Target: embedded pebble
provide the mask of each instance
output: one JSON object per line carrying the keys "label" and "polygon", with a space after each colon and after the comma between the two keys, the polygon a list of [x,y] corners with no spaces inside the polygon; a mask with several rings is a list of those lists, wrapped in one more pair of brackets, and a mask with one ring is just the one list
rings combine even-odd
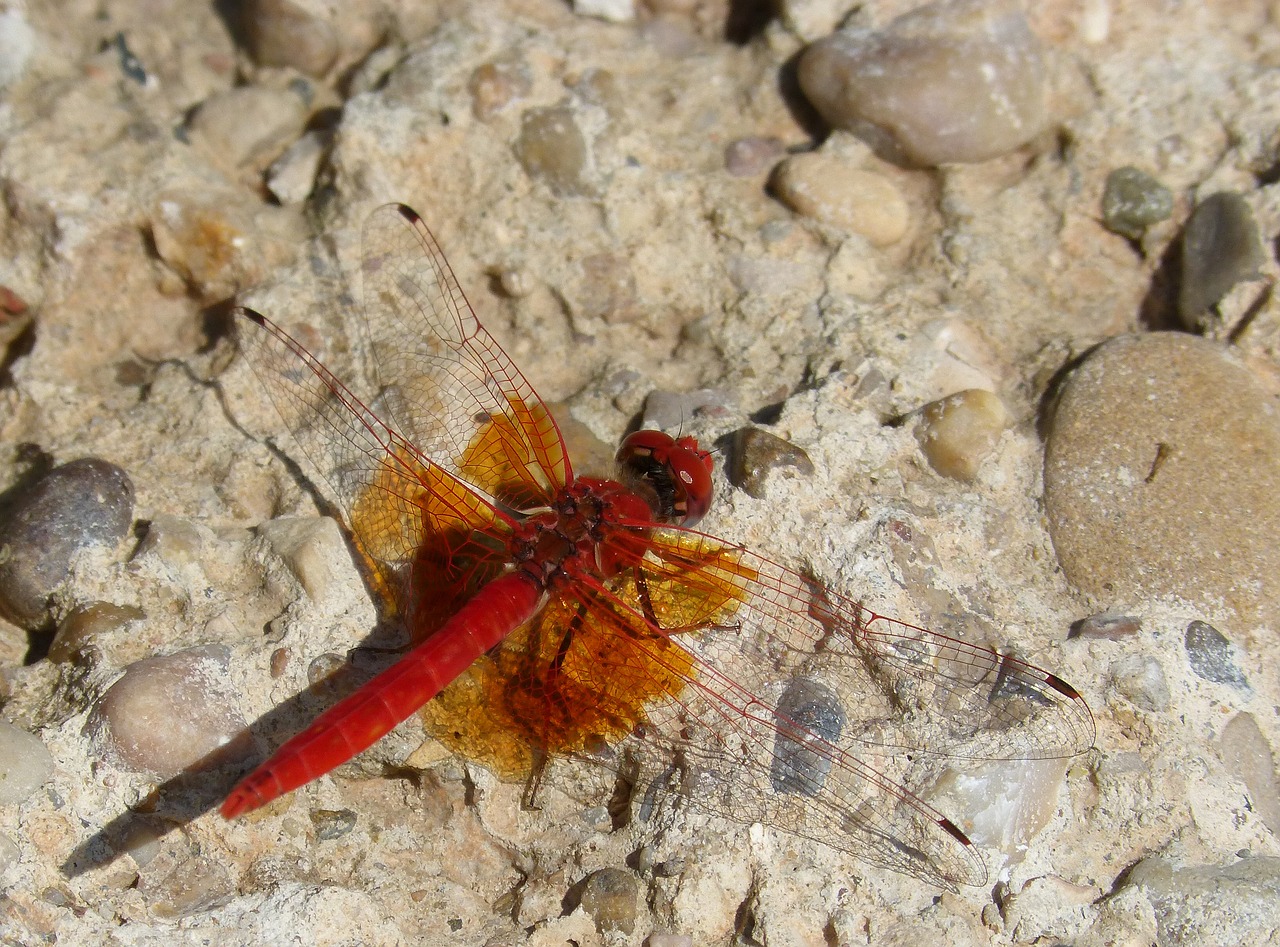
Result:
{"label": "embedded pebble", "polygon": [[0,356],[3,356],[5,349],[26,330],[31,323],[33,315],[25,300],[9,287],[0,283]]}
{"label": "embedded pebble", "polygon": [[886,246],[899,240],[906,234],[910,221],[909,206],[896,186],[882,175],[854,167],[834,156],[821,153],[809,153],[791,157],[780,163],[773,174],[771,185],[780,200],[799,214],[863,236],[875,246]]}
{"label": "embedded pebble", "polygon": [[1228,864],[1187,865],[1184,859],[1173,856],[1156,855],[1141,860],[1122,876],[1113,897],[1122,896],[1126,889],[1136,888],[1153,907],[1158,927],[1155,942],[1164,947],[1202,947],[1206,945],[1260,945],[1273,941],[1275,932],[1280,929],[1280,857],[1255,855],[1234,861],[1225,855]]}
{"label": "embedded pebble", "polygon": [[630,22],[635,19],[635,9],[633,0],[572,0],[573,11],[577,14],[601,19],[609,22],[620,23]]}
{"label": "embedded pebble", "polygon": [[727,473],[731,482],[755,498],[762,499],[766,496],[766,484],[769,476],[774,470],[789,468],[806,477],[814,473],[814,465],[804,450],[771,433],[755,427],[745,427],[734,433],[732,463]]}
{"label": "embedded pebble", "polygon": [[897,18],[879,31],[852,30],[837,32],[807,48],[799,61],[799,83],[805,95],[829,124],[861,134],[891,154],[924,166],[955,162],[979,162],[1010,152],[1038,135],[1046,125],[1047,80],[1040,45],[1022,12],[1012,3],[983,0],[952,0],[928,4]]}
{"label": "embedded pebble", "polygon": [[137,889],[145,896],[149,911],[159,918],[174,920],[203,913],[216,904],[225,902],[236,887],[223,860],[211,857],[197,856],[185,858],[171,869],[166,859],[156,859],[147,866],[149,870],[143,874]]}
{"label": "embedded pebble", "polygon": [[737,139],[726,146],[724,154],[725,167],[728,173],[736,177],[750,177],[763,173],[785,154],[785,149],[781,140],[774,137],[751,136]]}
{"label": "embedded pebble", "polygon": [[283,517],[260,524],[257,532],[269,542],[302,586],[308,597],[317,602],[324,602],[340,581],[338,569],[349,560],[346,544],[337,522],[332,517]]}
{"label": "embedded pebble", "polygon": [[1067,378],[1047,428],[1044,503],[1056,554],[1070,582],[1105,601],[1170,595],[1211,604],[1225,602],[1247,623],[1280,624],[1280,446],[1280,416],[1272,398],[1245,367],[1218,344],[1181,333],[1154,333],[1114,338],[1097,349]]}
{"label": "embedded pebble", "polygon": [[248,0],[241,7],[241,20],[251,56],[257,64],[272,67],[291,67],[314,77],[320,77],[334,64],[339,48],[333,26],[323,12],[324,6],[312,0]]}
{"label": "embedded pebble", "polygon": [[1170,218],[1173,208],[1173,195],[1170,189],[1148,174],[1131,165],[1112,171],[1107,177],[1102,198],[1103,223],[1109,230],[1133,240],[1140,240],[1149,226]]}
{"label": "embedded pebble", "polygon": [[211,95],[194,112],[188,124],[189,131],[220,163],[238,168],[266,169],[302,133],[308,114],[308,107],[299,93],[291,89],[278,89],[261,86],[241,86]]}
{"label": "embedded pebble", "polygon": [[692,947],[692,939],[691,935],[668,932],[653,932],[647,939],[648,947]]}
{"label": "embedded pebble", "polygon": [[249,740],[244,719],[237,710],[237,695],[229,680],[227,648],[209,645],[135,662],[127,667],[122,677],[113,684],[93,711],[94,731],[103,730],[120,759],[130,767],[166,779],[191,768],[216,766],[246,751]]}
{"label": "embedded pebble", "polygon": [[977,844],[999,848],[1006,852],[1016,851],[1039,832],[1057,814],[1059,793],[1067,770],[1067,761],[1060,759],[1024,759],[989,763],[959,771],[947,768],[925,800],[940,809],[967,813],[966,833]]}
{"label": "embedded pebble", "polygon": [[1068,637],[1098,640],[1122,640],[1137,635],[1141,629],[1141,620],[1133,616],[1104,613],[1082,619],[1071,626]]}
{"label": "embedded pebble", "polygon": [[733,398],[727,391],[712,388],[681,392],[658,390],[651,392],[645,399],[640,428],[666,430],[678,430],[693,417],[723,417],[728,415],[734,406]]}
{"label": "embedded pebble", "polygon": [[1128,655],[1117,659],[1110,667],[1110,681],[1119,693],[1140,709],[1152,712],[1162,712],[1170,707],[1171,695],[1163,669],[1158,660],[1151,655]]}
{"label": "embedded pebble", "polygon": [[1228,768],[1245,786],[1249,793],[1253,808],[1274,835],[1280,836],[1280,780],[1277,776],[1274,753],[1252,714],[1242,712],[1235,715],[1223,729],[1218,741],[1218,750]]}
{"label": "embedded pebble", "polygon": [[1256,276],[1264,258],[1259,229],[1249,206],[1239,194],[1220,191],[1200,202],[1187,221],[1182,239],[1182,268],[1178,307],[1179,315],[1185,325],[1193,330],[1201,328],[1206,311],[1217,303],[1238,283]]}
{"label": "embedded pebble", "polygon": [[301,204],[311,193],[330,135],[319,130],[311,130],[302,135],[271,165],[266,174],[266,183],[269,190],[283,205]]}
{"label": "embedded pebble", "polygon": [[590,178],[587,139],[578,124],[573,108],[561,105],[531,109],[524,113],[519,137],[515,145],[518,158],[530,177],[541,180],[558,196],[581,196],[593,193],[594,187]]}
{"label": "embedded pebble", "polygon": [[75,659],[89,650],[96,640],[127,624],[145,619],[146,615],[142,610],[133,606],[122,606],[104,602],[94,602],[76,606],[60,621],[55,635],[50,645],[47,657],[54,663],[64,663]]}
{"label": "embedded pebble", "polygon": [[50,597],[69,576],[74,555],[91,545],[114,547],[126,534],[132,522],[134,486],[124,470],[106,461],[86,457],[54,468],[18,495],[0,521],[0,612],[7,613],[15,623],[34,631],[49,621]]}
{"label": "embedded pebble", "polygon": [[0,805],[17,804],[27,799],[47,781],[54,769],[54,760],[41,739],[5,721],[0,720]]}
{"label": "embedded pebble", "polygon": [[471,94],[473,114],[481,121],[488,122],[514,102],[526,97],[532,89],[532,80],[529,68],[523,61],[496,61],[481,65],[472,72],[468,84],[468,90]]}
{"label": "embedded pebble", "polygon": [[931,467],[941,475],[957,480],[968,481],[976,476],[984,460],[991,455],[1010,422],[1010,416],[1002,401],[992,392],[980,389],[967,389],[925,406],[915,434]]}
{"label": "embedded pebble", "polygon": [[147,523],[146,531],[133,555],[134,561],[152,555],[172,566],[181,566],[198,560],[207,540],[212,538],[210,531],[205,527],[184,518],[168,514],[158,514]]}
{"label": "embedded pebble", "polygon": [[332,810],[326,809],[316,809],[309,814],[316,832],[317,841],[328,841],[342,837],[350,833],[357,823],[357,814],[351,809]]}
{"label": "embedded pebble", "polygon": [[1237,665],[1230,641],[1217,629],[1205,622],[1197,620],[1189,623],[1184,633],[1184,645],[1192,671],[1198,676],[1211,682],[1243,687],[1248,685],[1245,676]]}
{"label": "embedded pebble", "polygon": [[207,299],[226,298],[261,278],[265,261],[255,234],[256,227],[237,195],[215,191],[198,193],[163,192],[153,200],[149,216],[150,228],[157,255],[197,294]]}
{"label": "embedded pebble", "polygon": [[580,903],[583,908],[594,920],[598,931],[603,934],[610,931],[614,931],[629,935],[633,932],[638,911],[637,905],[640,892],[639,880],[633,872],[618,868],[604,868],[594,872],[585,879],[581,887]]}
{"label": "embedded pebble", "polygon": [[790,681],[778,700],[775,713],[778,727],[770,768],[770,783],[775,792],[817,797],[830,773],[833,762],[829,755],[813,745],[812,734],[829,743],[837,746],[848,720],[838,696],[824,684],[810,678],[798,677]]}

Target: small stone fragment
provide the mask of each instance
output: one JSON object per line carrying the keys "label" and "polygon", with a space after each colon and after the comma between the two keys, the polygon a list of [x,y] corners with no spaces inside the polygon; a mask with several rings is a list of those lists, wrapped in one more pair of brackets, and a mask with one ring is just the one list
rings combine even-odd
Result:
{"label": "small stone fragment", "polygon": [[338,564],[345,562],[348,555],[345,542],[336,521],[329,517],[282,517],[262,524],[257,530],[272,546],[298,580],[309,598],[317,602],[324,602],[328,594],[340,580],[336,571]]}
{"label": "small stone fragment", "polygon": [[1182,269],[1178,308],[1179,316],[1187,327],[1194,330],[1201,328],[1205,311],[1217,303],[1238,283],[1256,276],[1264,258],[1259,229],[1253,214],[1243,197],[1233,192],[1218,192],[1199,203],[1187,221],[1182,240]]}
{"label": "small stone fragment", "polygon": [[266,174],[267,187],[282,205],[300,204],[310,195],[330,136],[326,133],[318,130],[311,130],[302,135],[271,165]]}
{"label": "small stone fragment", "polygon": [[951,162],[980,162],[1011,151],[1037,136],[1046,125],[1047,80],[1040,45],[1023,14],[1014,4],[984,0],[950,0],[927,4],[897,18],[877,33],[863,30],[839,31],[807,48],[799,61],[799,83],[806,97],[832,126],[856,131],[888,151],[924,167]]}
{"label": "small stone fragment", "polygon": [[307,117],[307,105],[296,91],[258,86],[241,86],[211,95],[196,109],[189,122],[190,133],[222,164],[236,168],[266,169],[302,133]]}
{"label": "small stone fragment", "polygon": [[1099,640],[1121,640],[1137,635],[1141,629],[1141,620],[1133,616],[1104,613],[1087,617],[1073,624],[1067,637]]}
{"label": "small stone fragment", "polygon": [[1274,753],[1252,714],[1242,712],[1235,715],[1223,730],[1218,741],[1219,752],[1230,771],[1243,782],[1249,793],[1253,807],[1273,834],[1280,835],[1280,780],[1277,776]]}
{"label": "small stone fragment", "polygon": [[1170,708],[1171,696],[1163,669],[1156,658],[1149,655],[1130,655],[1116,660],[1111,667],[1111,682],[1118,692],[1140,709],[1152,712],[1161,712]]}
{"label": "small stone fragment", "polygon": [[0,719],[0,805],[17,804],[27,799],[48,780],[54,770],[54,760],[40,738]]}
{"label": "small stone fragment", "polygon": [[814,475],[814,467],[812,461],[802,449],[771,433],[755,427],[745,427],[735,432],[733,446],[733,461],[728,472],[730,481],[755,498],[762,499],[766,496],[766,483],[770,472],[782,468],[789,468],[806,477]]}
{"label": "small stone fragment", "polygon": [[104,732],[121,760],[129,767],[166,779],[194,767],[207,768],[232,759],[247,750],[249,738],[243,719],[236,708],[238,698],[229,680],[227,648],[209,645],[137,662],[128,666],[95,708],[91,726]]}
{"label": "small stone fragment", "polygon": [[541,180],[558,196],[582,196],[592,194],[595,189],[590,179],[590,160],[586,138],[578,124],[573,109],[565,105],[531,109],[524,114],[519,138],[515,146],[517,156],[530,177]]}
{"label": "small stone fragment", "polygon": [[734,140],[725,148],[724,157],[725,167],[728,173],[736,177],[750,177],[763,173],[785,154],[785,149],[781,140],[773,137],[751,136]]}
{"label": "small stone fragment", "polygon": [[171,566],[179,567],[198,560],[209,532],[206,528],[184,518],[167,514],[159,514],[149,521],[146,531],[134,553],[133,559],[137,560],[149,556],[154,556]]}
{"label": "small stone fragment", "polygon": [[76,606],[61,621],[49,649],[48,658],[56,664],[71,661],[91,647],[96,639],[107,634],[124,625],[145,619],[145,614],[141,609],[131,606],[121,606],[105,602],[96,602]]}
{"label": "small stone fragment", "polygon": [[775,715],[777,727],[771,763],[770,782],[774,792],[817,797],[829,775],[833,762],[829,754],[813,741],[814,734],[831,745],[838,745],[848,719],[836,693],[820,682],[809,678],[798,677],[792,679],[778,699]]}
{"label": "small stone fragment", "polygon": [[1066,775],[1067,761],[1060,759],[993,761],[961,772],[947,768],[925,800],[935,807],[967,814],[965,833],[977,844],[1011,852],[1023,846],[1053,818],[1057,812],[1059,792]]}
{"label": "small stone fragment", "polygon": [[323,13],[323,5],[307,0],[246,0],[241,9],[241,20],[251,56],[258,65],[273,67],[292,67],[310,76],[322,77],[334,63],[339,47],[333,26]]}
{"label": "small stone fragment", "polygon": [[3,357],[5,349],[26,330],[31,323],[33,315],[25,300],[10,287],[0,284],[0,357]]}
{"label": "small stone fragment", "polygon": [[0,874],[7,872],[9,868],[18,864],[21,858],[21,850],[9,835],[0,832]]}
{"label": "small stone fragment", "polygon": [[639,880],[633,872],[618,868],[604,868],[593,873],[584,880],[581,891],[580,903],[583,908],[594,920],[598,931],[603,934],[609,931],[614,931],[629,935],[634,929],[638,911]]}
{"label": "small stone fragment", "polygon": [[322,841],[337,839],[350,833],[357,821],[357,815],[353,810],[347,809],[338,810],[318,809],[311,812],[310,817],[315,828],[317,840]]}
{"label": "small stone fragment", "polygon": [[1127,166],[1112,171],[1107,178],[1102,199],[1103,223],[1109,230],[1133,240],[1139,240],[1151,225],[1170,218],[1173,208],[1173,192],[1150,175],[1132,166]]}
{"label": "small stone fragment", "polygon": [[1010,421],[1010,416],[1002,401],[994,393],[980,389],[967,389],[925,406],[915,433],[928,462],[938,474],[966,482],[975,478],[983,461],[991,454]]}
{"label": "small stone fragment", "polygon": [[863,236],[875,246],[887,246],[901,239],[908,229],[910,218],[907,202],[896,186],[882,175],[853,167],[833,156],[822,153],[810,153],[789,158],[779,164],[770,182],[779,199],[800,214]]}
{"label": "small stone fragment", "polygon": [[1184,644],[1192,670],[1200,677],[1211,682],[1241,687],[1247,687],[1247,681],[1243,673],[1237,665],[1231,644],[1217,629],[1205,622],[1196,620],[1189,623],[1184,634]]}
{"label": "small stone fragment", "polygon": [[635,9],[633,0],[573,0],[572,7],[575,13],[579,15],[592,17],[615,23],[624,23],[633,21],[635,17]]}
{"label": "small stone fragment", "polygon": [[[149,909],[155,916],[172,920],[197,915],[226,900],[235,887],[224,864],[216,859],[199,856],[182,861],[166,873],[155,878],[146,873],[138,889],[146,896]],[[160,864],[162,860],[156,859],[149,867]]]}
{"label": "small stone fragment", "polygon": [[37,630],[49,620],[50,597],[69,576],[73,557],[83,549],[94,545],[112,547],[125,537],[133,518],[134,488],[127,474],[114,464],[101,460],[88,458],[69,462],[50,471],[19,495],[0,519],[0,611],[25,628]]}

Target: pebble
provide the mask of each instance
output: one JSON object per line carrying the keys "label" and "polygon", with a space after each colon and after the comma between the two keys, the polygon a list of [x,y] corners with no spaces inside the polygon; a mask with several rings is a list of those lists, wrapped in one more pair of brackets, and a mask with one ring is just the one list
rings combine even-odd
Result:
{"label": "pebble", "polygon": [[1107,177],[1102,198],[1103,223],[1109,230],[1133,240],[1139,240],[1150,226],[1170,218],[1173,208],[1173,192],[1150,175],[1131,165],[1112,171]]}
{"label": "pebble", "polygon": [[49,649],[48,658],[55,663],[65,663],[74,660],[91,649],[95,641],[130,623],[145,620],[146,616],[142,610],[133,606],[122,606],[104,602],[95,602],[76,606],[60,622]]}
{"label": "pebble", "polygon": [[280,89],[254,85],[239,87],[216,93],[203,101],[187,123],[189,131],[221,164],[236,168],[263,170],[281,155],[302,133],[308,116],[308,108],[303,96],[293,89]]}
{"label": "pebble", "polygon": [[1154,910],[1157,926],[1155,942],[1165,947],[1200,947],[1204,945],[1251,945],[1267,943],[1280,928],[1280,856],[1252,856],[1226,864],[1186,864],[1186,860],[1177,856],[1154,855],[1140,861],[1122,875],[1111,898],[1124,897],[1129,889],[1137,889]]}
{"label": "pebble", "polygon": [[323,12],[324,6],[314,0],[248,0],[241,5],[240,15],[250,54],[258,65],[273,67],[291,67],[314,77],[323,76],[333,64],[338,55],[339,47],[333,26]]}
{"label": "pebble", "polygon": [[598,931],[602,934],[612,931],[627,935],[633,932],[638,912],[638,900],[640,893],[639,879],[633,872],[618,868],[604,868],[594,872],[581,883],[580,905],[594,920]]}
{"label": "pebble", "polygon": [[757,136],[750,136],[735,140],[726,146],[724,153],[725,168],[730,175],[737,177],[751,177],[761,174],[773,166],[786,152],[781,140],[775,137]]}
{"label": "pebble", "polygon": [[778,699],[776,713],[779,730],[775,738],[771,765],[770,780],[773,791],[817,797],[830,772],[832,761],[829,756],[811,745],[805,732],[796,730],[797,726],[837,746],[848,719],[837,695],[829,687],[812,679],[800,677],[792,679]]}
{"label": "pebble", "polygon": [[1165,595],[1231,607],[1245,623],[1280,624],[1280,422],[1275,401],[1249,371],[1222,346],[1181,332],[1120,336],[1097,348],[1066,380],[1047,428],[1044,503],[1056,554],[1069,582],[1104,601],[1139,600]]}
{"label": "pebble", "polygon": [[21,729],[6,721],[0,720],[0,805],[10,805],[23,802],[38,790],[51,776],[54,768],[54,760],[40,738]]}
{"label": "pebble", "polygon": [[1280,837],[1280,781],[1277,777],[1275,756],[1269,743],[1251,714],[1243,712],[1235,715],[1223,729],[1218,741],[1218,750],[1227,768],[1246,786],[1252,806],[1273,834]]}
{"label": "pebble", "polygon": [[311,130],[302,135],[271,165],[266,174],[266,186],[282,205],[301,204],[311,194],[319,167],[331,137],[329,133],[318,130]]}
{"label": "pebble", "polygon": [[264,255],[255,234],[255,223],[238,196],[214,190],[197,193],[171,191],[162,193],[153,200],[149,214],[151,235],[157,254],[186,284],[190,290],[205,299],[223,299],[258,281],[264,272]]}
{"label": "pebble", "polygon": [[113,547],[125,537],[133,520],[134,486],[123,469],[102,459],[84,458],[56,467],[20,493],[0,521],[0,612],[6,613],[14,622],[32,631],[41,628],[50,620],[50,597],[68,579],[74,555],[91,546]]}
{"label": "pebble", "polygon": [[765,498],[767,478],[774,470],[789,468],[806,477],[814,475],[814,465],[804,450],[769,432],[755,427],[745,427],[735,432],[733,441],[732,462],[727,472],[730,481],[758,500]]}
{"label": "pebble", "polygon": [[892,21],[880,31],[853,30],[837,32],[807,47],[799,61],[799,81],[803,93],[830,125],[862,134],[889,155],[924,167],[953,162],[979,162],[1010,152],[1037,136],[1047,125],[1047,82],[1040,44],[1015,4],[985,0],[951,0],[926,4]]}
{"label": "pebble", "polygon": [[980,389],[967,389],[925,406],[915,433],[922,450],[931,467],[941,475],[960,481],[969,481],[975,478],[984,460],[992,454],[1003,433],[1010,424],[1010,415],[999,397],[992,392]]}
{"label": "pebble", "polygon": [[326,809],[316,809],[309,814],[316,832],[317,841],[327,841],[340,838],[350,833],[357,823],[357,814],[351,809],[332,810]]}
{"label": "pebble", "polygon": [[1151,712],[1163,712],[1170,707],[1171,695],[1163,668],[1155,657],[1148,655],[1128,655],[1116,660],[1110,668],[1110,680],[1116,691],[1140,709]]}
{"label": "pebble", "polygon": [[585,196],[595,192],[589,169],[590,163],[587,140],[577,121],[573,108],[563,105],[529,109],[523,114],[520,134],[515,146],[517,157],[530,177],[544,182],[558,196]]}
{"label": "pebble", "polygon": [[679,392],[656,390],[646,396],[642,413],[641,428],[673,431],[677,431],[695,417],[706,417],[717,418],[724,417],[731,413],[735,405],[732,395],[725,390],[713,388]]}
{"label": "pebble", "polygon": [[1104,613],[1086,617],[1072,624],[1068,637],[1090,640],[1123,640],[1137,635],[1141,630],[1141,620],[1133,616]]}
{"label": "pebble", "polygon": [[987,763],[959,771],[947,768],[925,800],[943,811],[966,813],[965,831],[975,843],[1011,852],[1023,847],[1057,815],[1059,794],[1067,769],[1067,761],[1060,759],[1023,759]]}
{"label": "pebble", "polygon": [[8,834],[0,833],[0,875],[4,874],[12,867],[16,866],[21,861],[21,849]]}
{"label": "pebble", "polygon": [[1182,240],[1182,267],[1178,311],[1181,320],[1189,329],[1198,330],[1204,327],[1206,311],[1220,301],[1236,284],[1256,276],[1265,259],[1257,223],[1249,206],[1239,194],[1219,191],[1199,203],[1187,221]]}
{"label": "pebble", "polygon": [[113,684],[95,708],[90,724],[95,732],[103,732],[123,764],[166,780],[193,767],[215,766],[238,756],[248,748],[249,738],[244,720],[237,709],[237,696],[229,681],[227,648],[209,645],[135,662],[127,667],[122,677]]}
{"label": "pebble", "polygon": [[472,72],[467,86],[472,98],[472,111],[476,118],[483,122],[490,121],[513,103],[528,96],[532,88],[532,77],[528,65],[521,61],[496,61],[481,65]]}
{"label": "pebble", "polygon": [[882,247],[895,243],[906,234],[911,219],[906,200],[896,186],[882,175],[855,167],[831,155],[816,152],[791,157],[780,163],[772,176],[771,185],[780,200],[799,214],[865,237],[873,246]]}
{"label": "pebble", "polygon": [[323,603],[340,583],[349,555],[341,529],[332,517],[282,517],[262,524],[258,527],[258,533],[269,542],[296,578],[311,601]]}
{"label": "pebble", "polygon": [[1217,629],[1205,622],[1197,620],[1189,623],[1184,633],[1184,645],[1192,671],[1198,676],[1211,682],[1247,688],[1247,680],[1237,664],[1230,641]]}

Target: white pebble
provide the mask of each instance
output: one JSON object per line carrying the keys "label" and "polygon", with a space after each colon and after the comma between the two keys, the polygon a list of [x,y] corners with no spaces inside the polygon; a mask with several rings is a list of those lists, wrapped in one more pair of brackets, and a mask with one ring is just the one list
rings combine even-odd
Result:
{"label": "white pebble", "polygon": [[20,803],[32,795],[52,774],[54,763],[52,756],[38,737],[4,721],[0,721],[0,805]]}

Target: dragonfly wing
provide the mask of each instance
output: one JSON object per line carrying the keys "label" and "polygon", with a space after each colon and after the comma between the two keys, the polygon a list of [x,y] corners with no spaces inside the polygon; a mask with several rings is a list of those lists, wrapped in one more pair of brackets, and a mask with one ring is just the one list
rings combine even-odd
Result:
{"label": "dragonfly wing", "polygon": [[415,212],[401,204],[388,204],[372,212],[364,227],[363,271],[366,325],[370,344],[369,356],[381,386],[378,410],[387,412],[399,430],[424,454],[506,506],[518,509],[545,506],[572,475],[560,432],[529,382],[477,319],[436,240]]}
{"label": "dragonfly wing", "polygon": [[[384,421],[288,333],[251,309],[238,309],[239,345],[306,458],[335,495],[383,601],[404,606],[412,572],[442,576],[441,569],[468,570],[450,577],[457,597],[464,600],[495,571],[479,565],[482,555],[458,556],[457,552],[475,535],[505,536],[511,528],[509,519],[483,497],[433,462]],[[439,608],[449,607],[443,596]],[[441,565],[432,566],[432,555]]]}

